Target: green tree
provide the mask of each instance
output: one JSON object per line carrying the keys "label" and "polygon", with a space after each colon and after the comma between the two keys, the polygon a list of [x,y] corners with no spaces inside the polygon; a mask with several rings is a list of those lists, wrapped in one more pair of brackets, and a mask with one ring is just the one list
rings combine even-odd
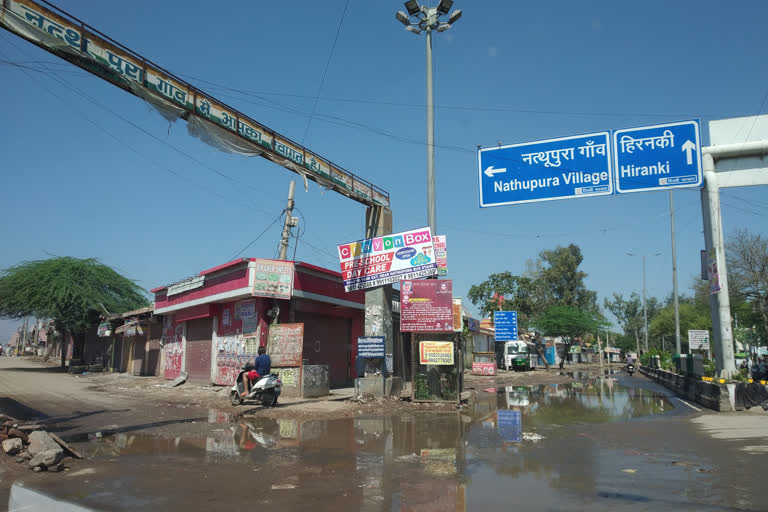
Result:
{"label": "green tree", "polygon": [[606,329],[610,324],[602,319],[598,313],[569,306],[553,306],[534,317],[532,321],[533,326],[547,336],[556,337],[562,337],[564,342],[569,346],[575,338],[580,337]]}
{"label": "green tree", "polygon": [[584,280],[589,275],[578,269],[583,261],[583,256],[580,249],[577,245],[571,244],[566,247],[558,246],[553,250],[542,251],[539,256],[539,263],[535,278],[537,288],[543,295],[541,303],[546,307],[557,306],[566,306],[586,310],[597,311],[596,297],[598,293],[587,289]]}
{"label": "green tree", "polygon": [[726,249],[728,279],[730,295],[739,302],[750,304],[740,313],[743,319],[740,323],[744,324],[746,317],[751,315],[757,329],[763,336],[768,332],[768,240],[760,235],[751,234],[748,230],[739,230],[729,237]]}
{"label": "green tree", "polygon": [[[629,297],[625,298],[622,294],[614,293],[611,299],[604,299],[604,306],[609,312],[613,314],[624,333],[624,337],[616,345],[626,349],[634,349],[636,346],[637,339],[642,338],[645,322],[643,310],[643,302],[641,297],[637,292],[632,292]],[[650,326],[656,314],[661,308],[659,301],[654,297],[646,298],[646,306],[650,337]]]}
{"label": "green tree", "polygon": [[[670,305],[662,309],[654,316],[653,321],[649,325],[649,348],[662,348],[661,336],[665,336],[665,346],[668,351],[674,349],[675,339],[675,326],[674,305]],[[691,301],[683,300],[679,302],[679,317],[680,323],[681,343],[687,343],[687,339],[688,330],[692,329],[711,330],[711,317],[708,313],[702,315]]]}
{"label": "green tree", "polygon": [[[71,334],[78,350],[82,348],[86,330],[97,323],[101,311],[122,312],[149,305],[143,289],[134,282],[93,258],[83,259],[68,257],[58,257],[50,259],[24,262],[0,271],[0,317],[19,318],[30,316],[53,319],[56,327],[64,339],[67,333]],[[65,362],[65,350],[62,350],[62,366]]]}
{"label": "green tree", "polygon": [[537,259],[528,263],[528,268],[524,275],[514,275],[508,271],[489,275],[487,280],[470,288],[467,296],[473,304],[479,306],[481,314],[485,315],[498,310],[518,310],[518,321],[520,329],[527,329],[531,318],[554,306],[563,306],[598,312],[596,301],[596,292],[587,289],[584,281],[588,274],[578,269],[583,261],[583,257],[578,246],[572,244],[566,247],[559,246],[552,250],[541,251]]}
{"label": "green tree", "polygon": [[509,271],[489,275],[488,279],[478,285],[473,285],[468,292],[468,297],[473,304],[479,306],[481,315],[490,314],[492,319],[492,312],[500,310],[511,310],[518,311],[518,321],[520,329],[526,329],[531,317],[537,309],[536,306],[537,298],[534,292],[534,282],[528,277],[512,275]]}

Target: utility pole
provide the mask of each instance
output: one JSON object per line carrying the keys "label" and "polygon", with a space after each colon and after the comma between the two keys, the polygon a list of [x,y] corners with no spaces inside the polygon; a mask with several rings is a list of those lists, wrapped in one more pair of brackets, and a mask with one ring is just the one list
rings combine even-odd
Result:
{"label": "utility pole", "polygon": [[638,360],[640,357],[640,347],[638,331],[639,330],[635,329],[636,342],[637,350],[637,354]]}
{"label": "utility pole", "polygon": [[675,228],[674,217],[673,195],[673,191],[669,190],[670,208],[671,230],[672,260],[674,304],[676,354],[677,353],[681,353],[681,347],[680,328],[679,311],[678,286],[677,277],[676,254]]}
{"label": "utility pole", "polygon": [[284,261],[287,257],[287,253],[291,227],[296,226],[297,220],[292,215],[292,213],[294,206],[295,180],[291,180],[289,187],[289,192],[286,210],[286,214],[280,245],[279,259]]}
{"label": "utility pole", "polygon": [[644,324],[644,345],[646,353],[648,352],[648,322],[647,311],[646,288],[646,256],[644,255],[642,256],[643,278],[643,302]]}
{"label": "utility pole", "polygon": [[601,383],[601,392],[602,390],[602,379],[604,379],[605,375],[603,371],[603,364],[602,357],[603,355],[602,350],[599,333],[598,333],[596,337],[597,338],[599,361],[599,368]]}

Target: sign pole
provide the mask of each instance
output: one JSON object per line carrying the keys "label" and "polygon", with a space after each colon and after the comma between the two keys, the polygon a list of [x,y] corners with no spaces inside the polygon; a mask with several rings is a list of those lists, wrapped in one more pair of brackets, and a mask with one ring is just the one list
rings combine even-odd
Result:
{"label": "sign pole", "polygon": [[[386,354],[393,354],[392,288],[390,284],[365,290],[365,307],[364,328],[366,336],[385,336],[385,353],[382,362],[382,372],[384,396],[386,396]],[[390,209],[379,206],[371,206],[366,209],[366,238],[372,238],[392,234],[392,213]],[[393,371],[395,365],[393,360]]]}

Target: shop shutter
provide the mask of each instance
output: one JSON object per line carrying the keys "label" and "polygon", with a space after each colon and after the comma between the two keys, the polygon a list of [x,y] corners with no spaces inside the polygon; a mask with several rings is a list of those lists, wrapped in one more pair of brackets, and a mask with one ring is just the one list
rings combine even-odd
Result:
{"label": "shop shutter", "polygon": [[185,358],[186,364],[186,370],[189,382],[200,384],[211,384],[211,361],[212,339],[212,317],[206,317],[187,321],[186,350]]}

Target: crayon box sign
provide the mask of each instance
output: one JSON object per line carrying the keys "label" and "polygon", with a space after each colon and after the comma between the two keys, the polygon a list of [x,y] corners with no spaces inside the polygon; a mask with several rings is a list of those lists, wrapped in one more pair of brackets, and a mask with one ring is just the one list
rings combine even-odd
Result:
{"label": "crayon box sign", "polygon": [[452,280],[432,280],[401,280],[401,332],[454,332],[454,327],[452,286]]}
{"label": "crayon box sign", "polygon": [[347,292],[395,283],[403,279],[413,279],[431,276],[437,273],[437,268],[432,237],[429,226],[420,229],[339,245],[338,249],[343,281]]}

